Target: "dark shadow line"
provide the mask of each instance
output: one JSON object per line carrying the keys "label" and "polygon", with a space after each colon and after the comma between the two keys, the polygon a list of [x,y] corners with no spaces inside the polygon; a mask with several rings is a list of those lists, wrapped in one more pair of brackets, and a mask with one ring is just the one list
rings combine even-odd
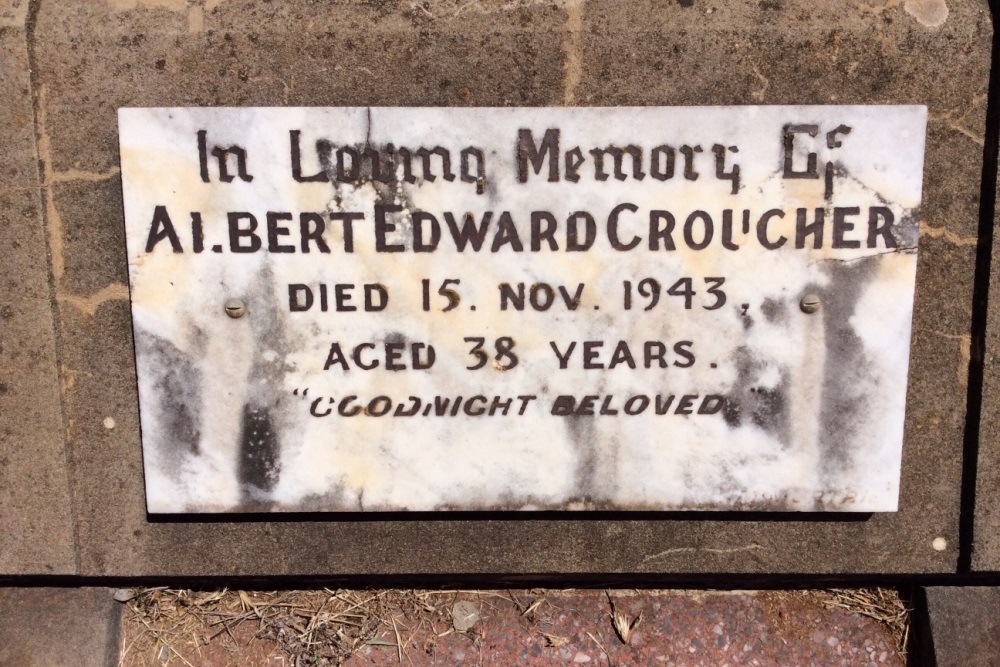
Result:
{"label": "dark shadow line", "polygon": [[909,640],[907,648],[907,656],[906,667],[937,667],[932,630],[925,586],[913,585],[911,589],[911,596],[910,600],[911,616]]}
{"label": "dark shadow line", "polygon": [[976,490],[984,377],[985,342],[988,316],[988,304],[995,207],[998,153],[998,141],[1000,137],[1000,43],[1000,33],[997,29],[997,20],[1000,15],[1000,0],[989,0],[993,29],[993,34],[984,141],[975,272],[974,276],[970,344],[970,358],[968,374],[966,420],[963,441],[963,457],[960,504],[958,573],[969,573],[972,569],[972,558],[975,545],[975,524]]}
{"label": "dark shadow line", "polygon": [[843,588],[964,586],[969,587],[1000,587],[1000,572],[960,575],[949,573],[925,574],[916,573],[890,574],[789,573],[777,574],[714,573],[579,573],[563,574],[541,573],[461,573],[449,574],[413,572],[409,573],[317,574],[239,576],[223,575],[169,575],[157,574],[137,576],[18,575],[0,576],[0,587],[95,587],[120,588],[162,587],[201,590],[316,590],[326,588],[345,588],[355,590],[383,590],[387,588],[428,589],[500,590],[509,588],[594,589],[623,589],[651,590],[666,589],[701,590],[786,590]]}

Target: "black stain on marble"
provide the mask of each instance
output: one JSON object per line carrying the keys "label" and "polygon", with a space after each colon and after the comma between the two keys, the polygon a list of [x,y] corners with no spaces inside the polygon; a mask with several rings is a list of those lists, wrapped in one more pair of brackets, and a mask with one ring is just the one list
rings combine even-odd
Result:
{"label": "black stain on marble", "polygon": [[891,228],[891,234],[898,248],[903,249],[916,249],[919,241],[919,231],[920,211],[919,206],[906,210],[904,214]]}
{"label": "black stain on marble", "polygon": [[[588,506],[607,502],[611,499],[619,482],[617,474],[617,459],[621,445],[616,434],[604,432],[603,437],[596,420],[600,418],[597,414],[572,414],[563,417],[569,438],[577,455],[577,461],[574,472],[575,490],[581,502]],[[600,399],[607,394],[605,381],[597,381],[591,396],[594,400],[592,409],[596,413],[600,412]],[[579,410],[583,396],[577,396],[574,410]]]}
{"label": "black stain on marble", "polygon": [[[178,475],[185,456],[200,454],[200,429],[202,402],[202,375],[190,354],[183,351],[169,341],[147,330],[138,330],[136,337],[136,351],[140,366],[144,369],[143,376],[154,388],[154,400],[143,405],[158,426],[156,433],[146,432],[146,438],[156,443],[157,458],[166,468],[165,472],[174,478]],[[192,328],[186,333],[196,342],[202,338],[201,329]],[[195,354],[200,346],[195,343]]]}
{"label": "black stain on marble", "polygon": [[238,477],[244,487],[249,486],[267,492],[273,489],[278,479],[280,448],[277,431],[273,423],[267,407],[248,405],[243,406],[241,425]]}
{"label": "black stain on marble", "polygon": [[239,431],[236,444],[236,471],[240,486],[243,503],[265,503],[271,502],[269,494],[277,484],[281,471],[281,458],[283,443],[291,436],[290,425],[294,420],[283,400],[287,392],[284,388],[284,378],[290,367],[286,360],[297,345],[288,339],[288,317],[274,291],[276,281],[270,264],[265,263],[254,278],[246,295],[241,296],[248,304],[248,314],[233,324],[237,326],[249,326],[252,333],[252,345],[247,351],[253,360],[247,378],[241,414],[229,416],[239,421]]}
{"label": "black stain on marble", "polygon": [[401,345],[405,345],[407,341],[406,337],[403,333],[399,332],[387,332],[383,341],[388,344]]}
{"label": "black stain on marble", "polygon": [[737,309],[739,313],[740,321],[744,331],[748,331],[752,328],[754,324],[754,320],[752,316],[748,314],[746,308],[743,306],[738,306]]}
{"label": "black stain on marble", "polygon": [[820,295],[826,345],[820,417],[820,434],[821,476],[832,483],[850,473],[856,457],[865,455],[855,444],[864,433],[860,430],[868,427],[865,418],[880,413],[878,389],[870,375],[869,363],[863,342],[855,332],[851,323],[859,301],[868,285],[876,279],[881,261],[878,256],[851,262],[828,261],[823,267],[829,278],[826,287],[808,285],[803,294],[810,292]]}
{"label": "black stain on marble", "polygon": [[599,440],[594,416],[574,415],[564,417],[570,439],[574,446],[578,459],[575,474],[577,492],[587,501],[594,500],[597,493],[598,481],[599,458],[601,444]]}
{"label": "black stain on marble", "polygon": [[766,320],[770,323],[775,323],[784,322],[787,315],[786,302],[780,299],[766,298],[762,303],[761,310]]}
{"label": "black stain on marble", "polygon": [[[398,206],[405,210],[417,210],[407,194],[408,188],[419,186],[422,181],[418,180],[412,184],[398,177],[397,163],[400,159],[393,143],[375,144],[365,142],[335,146],[328,141],[321,139],[316,142],[316,149],[322,170],[333,190],[333,200],[337,209],[342,209],[344,187],[358,189],[369,184],[374,190],[376,206],[394,207],[386,213],[388,218],[399,214],[391,212]],[[341,180],[335,155],[340,148],[351,151],[359,157],[356,173],[348,180]],[[412,243],[412,224],[407,215],[405,220],[395,220],[397,233],[402,233],[407,244]],[[376,155],[378,161],[370,159]],[[355,167],[351,164],[351,171],[355,171]]]}
{"label": "black stain on marble", "polygon": [[[761,312],[769,322],[779,324],[795,317],[822,317],[822,335],[803,339],[806,345],[823,345],[823,366],[814,374],[805,371],[803,382],[812,375],[821,383],[819,414],[791,415],[791,392],[811,390],[815,387],[793,387],[793,368],[779,366],[780,380],[775,386],[761,386],[760,379],[767,366],[749,347],[738,347],[731,359],[738,372],[733,388],[727,396],[722,415],[729,427],[735,429],[752,424],[775,436],[785,447],[810,446],[810,443],[791,443],[791,420],[818,420],[818,468],[820,488],[844,488],[861,471],[866,453],[862,445],[869,440],[873,420],[882,419],[880,407],[881,390],[871,370],[874,361],[862,340],[855,331],[853,321],[860,300],[878,276],[883,257],[872,257],[848,261],[823,260],[822,269],[827,279],[821,282],[805,285],[801,291],[783,303],[762,303]],[[810,293],[819,296],[821,307],[819,314],[805,314],[790,305]],[[898,252],[913,252],[911,247],[901,247]],[[816,510],[827,509],[817,500]]]}
{"label": "black stain on marble", "polygon": [[735,429],[748,424],[752,424],[770,434],[787,446],[789,437],[790,417],[788,408],[790,385],[787,369],[779,369],[779,381],[777,385],[770,387],[760,385],[760,378],[769,366],[755,355],[748,346],[741,346],[735,350],[732,360],[737,368],[737,378],[732,389],[726,397],[723,410],[723,418],[730,427]]}

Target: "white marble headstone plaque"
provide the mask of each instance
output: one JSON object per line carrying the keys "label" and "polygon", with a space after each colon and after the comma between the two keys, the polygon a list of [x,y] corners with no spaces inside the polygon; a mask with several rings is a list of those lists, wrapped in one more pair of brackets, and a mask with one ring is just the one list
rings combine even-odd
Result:
{"label": "white marble headstone plaque", "polygon": [[927,109],[916,105],[674,108],[175,108],[119,110],[120,148],[148,511],[155,513],[270,511],[498,510],[524,509],[894,511],[897,505]]}

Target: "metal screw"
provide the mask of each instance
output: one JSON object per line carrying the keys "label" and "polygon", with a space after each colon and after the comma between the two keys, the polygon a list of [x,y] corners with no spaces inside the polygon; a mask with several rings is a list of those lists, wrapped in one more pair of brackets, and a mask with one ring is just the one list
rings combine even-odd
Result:
{"label": "metal screw", "polygon": [[800,308],[804,313],[813,314],[819,310],[821,303],[819,296],[815,294],[808,294],[803,296],[800,302]]}
{"label": "metal screw", "polygon": [[237,319],[242,317],[246,312],[246,307],[244,302],[239,299],[230,299],[226,301],[224,308],[226,313],[232,318]]}

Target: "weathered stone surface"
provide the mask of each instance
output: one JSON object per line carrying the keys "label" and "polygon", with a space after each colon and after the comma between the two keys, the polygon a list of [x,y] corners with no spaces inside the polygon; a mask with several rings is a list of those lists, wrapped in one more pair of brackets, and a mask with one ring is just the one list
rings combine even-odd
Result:
{"label": "weathered stone surface", "polygon": [[0,73],[0,99],[5,103],[0,113],[4,122],[3,151],[0,155],[0,183],[4,188],[19,187],[37,187],[38,174],[34,132],[34,117],[32,107],[28,63],[27,36],[25,28],[28,6],[28,0],[3,0],[0,4],[0,54],[3,58],[4,66]]}
{"label": "weathered stone surface", "polygon": [[113,590],[101,588],[2,588],[0,592],[0,664],[23,667],[103,667],[118,664],[121,604],[113,600]]}
{"label": "weathered stone surface", "polygon": [[[995,224],[993,240],[985,343],[984,348],[984,366],[975,503],[975,519],[973,537],[972,570],[1000,572],[1000,237]],[[994,220],[1000,221],[999,205]]]}
{"label": "weathered stone surface", "polygon": [[0,574],[71,573],[76,569],[69,490],[49,284],[46,242],[43,227],[29,73],[26,31],[27,1],[10,0],[0,4],[0,126],[3,130],[0,154],[0,353],[0,533]]}
{"label": "weathered stone surface", "polygon": [[993,587],[931,587],[926,589],[927,609],[933,647],[933,656],[920,657],[936,667],[966,667],[972,665],[987,667],[1000,667],[1000,589]]}
{"label": "weathered stone surface", "polygon": [[[35,48],[43,164],[74,182],[60,184],[46,220],[53,232],[53,276],[59,300],[59,329],[82,572],[89,574],[281,574],[430,572],[941,572],[954,570],[978,191],[991,27],[985,1],[948,2],[949,18],[937,28],[925,25],[899,5],[861,9],[818,9],[806,1],[727,5],[577,2],[555,4],[347,3],[317,11],[307,2],[255,4],[238,0],[203,3],[42,0],[38,10]],[[116,109],[120,106],[283,105],[821,104],[829,102],[927,104],[930,118],[899,512],[859,521],[676,521],[648,515],[597,515],[590,520],[482,518],[420,520],[358,517],[348,521],[256,523],[150,523],[145,516],[124,250],[119,244],[122,216],[117,191]],[[940,536],[947,542],[940,552],[930,545]]]}

